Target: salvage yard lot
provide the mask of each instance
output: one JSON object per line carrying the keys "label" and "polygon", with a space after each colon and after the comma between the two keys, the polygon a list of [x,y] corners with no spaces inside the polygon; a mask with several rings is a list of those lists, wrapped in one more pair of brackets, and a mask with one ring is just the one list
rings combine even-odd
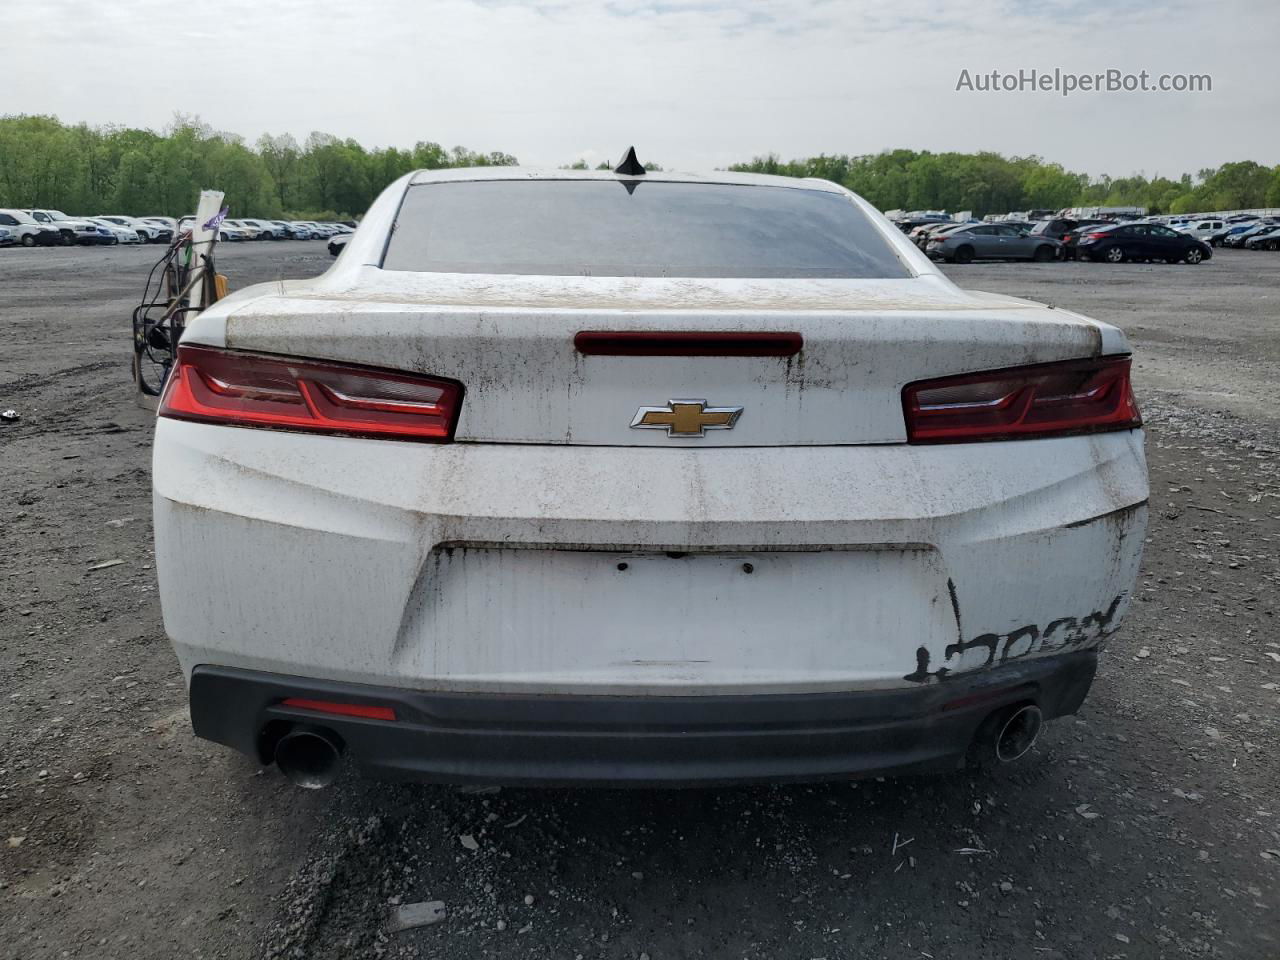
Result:
{"label": "salvage yard lot", "polygon": [[[0,251],[0,409],[15,408],[22,420],[0,426],[0,958],[111,957],[651,957],[1123,958],[1280,956],[1280,766],[1276,759],[1280,639],[1275,616],[1280,567],[1280,255],[1224,250],[1203,266],[1067,263],[948,266],[960,285],[1037,299],[1120,325],[1136,345],[1136,387],[1148,422],[1152,518],[1137,600],[1080,715],[1051,724],[1030,760],[1006,771],[917,779],[690,792],[510,791],[489,795],[345,779],[329,791],[306,794],[240,756],[190,736],[178,666],[165,641],[156,597],[149,520],[150,416],[133,404],[128,381],[129,317],[156,251],[147,247]],[[320,243],[231,244],[218,252],[233,285],[318,274],[330,261]],[[385,921],[394,902],[444,900],[448,919],[420,930],[390,934]]]}

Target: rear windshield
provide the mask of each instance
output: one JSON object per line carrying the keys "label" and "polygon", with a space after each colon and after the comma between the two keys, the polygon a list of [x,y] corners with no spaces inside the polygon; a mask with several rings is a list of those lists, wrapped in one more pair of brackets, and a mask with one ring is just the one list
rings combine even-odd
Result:
{"label": "rear windshield", "polygon": [[384,269],[402,271],[577,276],[749,278],[903,278],[911,275],[869,219],[845,196],[824,191],[781,187],[605,180],[498,180],[414,185],[408,189],[383,261]]}

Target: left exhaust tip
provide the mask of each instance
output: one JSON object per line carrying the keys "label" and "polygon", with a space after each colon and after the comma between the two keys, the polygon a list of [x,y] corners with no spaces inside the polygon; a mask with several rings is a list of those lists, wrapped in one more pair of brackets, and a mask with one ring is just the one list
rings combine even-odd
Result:
{"label": "left exhaust tip", "polygon": [[307,789],[320,789],[331,785],[337,778],[344,744],[337,735],[325,728],[309,726],[299,726],[293,728],[279,739],[275,748],[274,759],[281,772],[294,784]]}

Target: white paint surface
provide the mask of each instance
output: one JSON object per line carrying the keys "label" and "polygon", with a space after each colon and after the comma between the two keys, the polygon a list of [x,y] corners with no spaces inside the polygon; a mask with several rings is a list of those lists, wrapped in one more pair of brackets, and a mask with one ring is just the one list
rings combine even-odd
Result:
{"label": "white paint surface", "polygon": [[[467,389],[456,443],[437,445],[263,431],[160,420],[154,462],[156,552],[165,622],[185,670],[206,663],[421,689],[690,694],[863,689],[909,686],[1015,659],[1095,646],[1119,625],[1137,572],[1146,517],[1147,482],[1141,430],[1056,439],[914,447],[906,446],[900,392],[911,379],[1128,351],[1116,328],[1024,301],[959,291],[882,217],[875,221],[916,276],[906,280],[778,281],[458,276],[382,272],[375,265],[409,176],[378,199],[344,254],[325,277],[242,290],[199,316],[188,342],[371,364],[455,378]],[[805,351],[793,359],[581,357],[572,336],[583,329],[794,330],[804,335]],[[629,428],[636,410],[676,396],[745,407],[737,426],[695,440]],[[527,171],[470,172],[431,177],[530,176]]]}

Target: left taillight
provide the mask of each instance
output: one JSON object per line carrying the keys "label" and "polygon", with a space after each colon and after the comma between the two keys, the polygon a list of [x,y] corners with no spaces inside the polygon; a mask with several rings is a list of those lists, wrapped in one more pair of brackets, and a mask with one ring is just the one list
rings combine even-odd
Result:
{"label": "left taillight", "polygon": [[1142,423],[1131,385],[1129,356],[1056,362],[919,381],[904,387],[902,396],[909,442],[916,444],[1021,439],[1136,428]]}
{"label": "left taillight", "polygon": [[182,346],[160,403],[159,416],[215,424],[434,442],[451,441],[460,411],[463,389],[458,382],[389,370],[195,346]]}

